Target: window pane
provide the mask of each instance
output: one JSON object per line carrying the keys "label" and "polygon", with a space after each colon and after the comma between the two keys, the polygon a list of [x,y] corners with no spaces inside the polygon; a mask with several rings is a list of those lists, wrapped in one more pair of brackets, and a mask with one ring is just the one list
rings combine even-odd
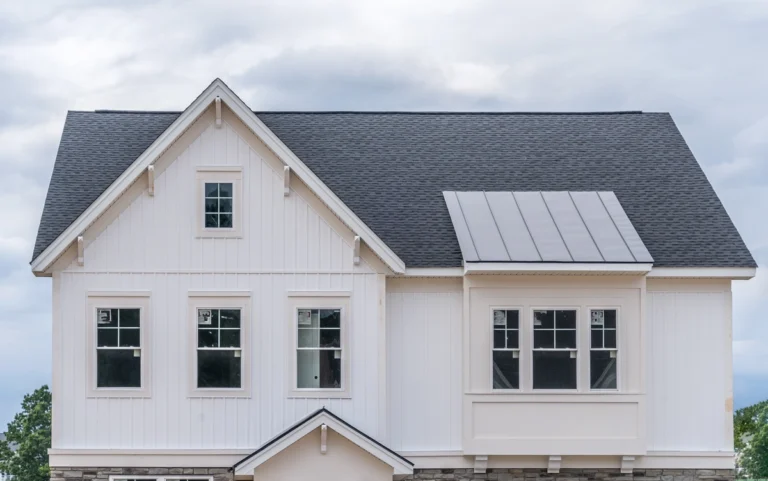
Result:
{"label": "window pane", "polygon": [[591,329],[591,348],[603,348],[603,333],[602,329]]}
{"label": "window pane", "polygon": [[198,358],[198,372],[197,383],[199,388],[241,388],[241,358],[235,355],[240,351],[224,350],[198,350],[197,354]]}
{"label": "window pane", "polygon": [[120,347],[140,347],[140,329],[136,328],[132,328],[122,329],[121,327],[119,338]]}
{"label": "window pane", "polygon": [[493,310],[493,324],[494,328],[502,328],[506,326],[506,311],[502,310]]}
{"label": "window pane", "polygon": [[519,359],[514,357],[514,351],[493,351],[493,389],[519,389]]}
{"label": "window pane", "polygon": [[119,309],[119,327],[140,327],[140,309]]}
{"label": "window pane", "polygon": [[120,387],[130,387],[141,388],[141,357],[134,357],[134,351],[130,349],[124,350],[97,350],[97,387],[101,388]]}
{"label": "window pane", "polygon": [[206,214],[205,219],[205,227],[208,228],[214,228],[218,227],[218,215],[216,214]]}
{"label": "window pane", "polygon": [[218,347],[218,330],[214,329],[198,329],[198,347]]}
{"label": "window pane", "polygon": [[608,328],[616,328],[616,317],[617,311],[615,310],[606,310],[604,311],[605,321],[605,327]]}
{"label": "window pane", "polygon": [[331,350],[323,351],[305,350],[297,351],[297,386],[299,389],[312,388],[322,388],[335,389],[341,387],[341,351]]}
{"label": "window pane", "polygon": [[340,310],[319,310],[320,323],[320,327],[333,327],[337,328],[340,327]]}
{"label": "window pane", "polygon": [[605,348],[616,348],[616,331],[607,329],[605,331]]}
{"label": "window pane", "polygon": [[102,347],[117,347],[117,329],[112,328],[110,329],[98,329],[97,336],[97,346]]}
{"label": "window pane", "polygon": [[117,327],[117,310],[104,308],[98,308],[97,311],[97,326],[102,327]]}
{"label": "window pane", "polygon": [[515,330],[509,330],[511,331],[507,331],[507,348],[518,348],[519,346],[519,331]]}
{"label": "window pane", "polygon": [[331,347],[341,347],[340,339],[341,335],[340,329],[320,329],[320,347],[328,348]]}
{"label": "window pane", "polygon": [[494,332],[494,343],[493,348],[505,348],[506,331],[502,329],[503,330],[496,329]]}
{"label": "window pane", "polygon": [[519,312],[515,310],[508,310],[506,312],[507,328],[514,329],[518,329],[519,321]]}
{"label": "window pane", "polygon": [[239,309],[222,309],[219,311],[220,315],[220,327],[229,328],[240,328],[240,315],[241,313]]}
{"label": "window pane", "polygon": [[231,228],[232,226],[232,214],[219,214],[219,227],[224,228]]}
{"label": "window pane", "polygon": [[205,197],[214,197],[218,196],[218,184],[216,183],[205,183]]}
{"label": "window pane", "polygon": [[576,389],[576,358],[571,358],[571,353],[568,351],[533,351],[533,389]]}
{"label": "window pane", "polygon": [[233,184],[231,183],[220,183],[218,184],[219,188],[219,197],[233,197]]}
{"label": "window pane", "polygon": [[534,311],[534,329],[552,329],[554,326],[554,311]]}
{"label": "window pane", "polygon": [[298,347],[319,347],[320,339],[320,334],[318,329],[301,329],[301,327],[298,331]]}
{"label": "window pane", "polygon": [[616,358],[611,358],[611,351],[590,351],[590,377],[592,389],[616,389],[617,385],[616,366]]}
{"label": "window pane", "polygon": [[300,328],[319,327],[319,310],[302,309],[298,309],[298,321],[297,323]]}
{"label": "window pane", "polygon": [[341,388],[341,351],[337,351],[320,351],[320,387],[323,388],[336,389]]}
{"label": "window pane", "polygon": [[235,347],[240,347],[240,329],[222,329],[220,332],[220,347],[224,348]]}
{"label": "window pane", "polygon": [[219,202],[219,212],[224,213],[231,213],[233,212],[232,207],[232,199],[221,199]]}
{"label": "window pane", "polygon": [[197,320],[198,326],[219,327],[218,318],[219,320],[219,314],[218,310],[206,309],[198,309],[197,314]]}
{"label": "window pane", "polygon": [[534,348],[554,348],[554,331],[549,331],[535,330],[534,333]]}
{"label": "window pane", "polygon": [[219,202],[218,200],[214,198],[215,199],[205,199],[205,212],[208,213],[214,213],[218,212]]}
{"label": "window pane", "polygon": [[576,330],[557,330],[556,335],[556,348],[576,348]]}
{"label": "window pane", "polygon": [[566,310],[564,311],[556,311],[556,320],[558,329],[576,329],[576,311],[570,310]]}

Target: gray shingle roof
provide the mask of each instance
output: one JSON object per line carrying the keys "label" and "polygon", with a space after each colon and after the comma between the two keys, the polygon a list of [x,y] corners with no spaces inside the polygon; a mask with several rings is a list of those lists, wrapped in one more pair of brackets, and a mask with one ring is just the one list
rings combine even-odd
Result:
{"label": "gray shingle roof", "polygon": [[[462,257],[442,191],[613,191],[653,257],[655,266],[686,267],[755,267],[756,264],[669,114],[629,112],[601,113],[473,113],[319,112],[257,112],[258,117],[410,267],[445,267],[461,265]],[[65,229],[176,119],[179,113],[97,111],[68,113],[32,257],[36,257]]]}

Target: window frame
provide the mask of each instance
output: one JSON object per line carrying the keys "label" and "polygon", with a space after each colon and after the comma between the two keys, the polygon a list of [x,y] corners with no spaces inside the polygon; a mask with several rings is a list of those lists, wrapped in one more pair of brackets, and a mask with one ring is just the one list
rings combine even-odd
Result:
{"label": "window frame", "polygon": [[[614,393],[622,391],[621,360],[621,310],[620,306],[589,305],[585,306],[587,314],[587,318],[585,322],[589,341],[589,355],[587,361],[587,378],[586,383],[587,390],[593,393]],[[592,388],[591,383],[592,364],[591,360],[592,344],[591,336],[592,332],[591,319],[591,313],[595,310],[616,310],[616,348],[600,348],[594,350],[603,351],[616,351],[616,388],[605,388],[607,389]]]}
{"label": "window frame", "polygon": [[[194,204],[197,228],[197,238],[241,238],[244,231],[243,198],[243,190],[242,186],[243,170],[241,166],[225,166],[199,166],[196,170],[196,184]],[[232,228],[209,228],[205,226],[205,183],[233,183],[232,212]]]}
{"label": "window frame", "polygon": [[[188,295],[188,364],[188,398],[224,397],[247,398],[251,397],[251,361],[252,357],[251,338],[251,326],[253,322],[251,316],[251,291],[227,291],[189,290]],[[241,378],[241,386],[237,388],[197,388],[198,338],[197,309],[241,309],[240,324]]]}
{"label": "window frame", "polygon": [[[524,321],[524,306],[510,306],[492,305],[490,308],[490,354],[489,359],[490,373],[490,387],[492,392],[501,394],[506,393],[515,393],[523,391],[524,373],[523,368]],[[494,351],[518,351],[518,388],[495,388],[493,381],[493,355]],[[500,348],[494,348],[494,324],[493,313],[498,310],[513,311],[518,311],[518,349]]]}
{"label": "window frame", "polygon": [[[151,291],[88,291],[86,305],[88,359],[87,364],[87,398],[122,398],[151,397],[151,360],[152,356],[151,347]],[[139,309],[140,346],[141,356],[140,366],[141,387],[97,387],[98,365],[97,358],[98,310],[103,308],[116,309]]]}
{"label": "window frame", "polygon": [[[529,315],[527,322],[529,328],[528,339],[529,343],[528,348],[528,355],[529,361],[527,386],[530,392],[545,394],[549,393],[556,394],[571,394],[583,391],[582,390],[581,368],[582,360],[580,336],[582,319],[582,306],[578,305],[560,305],[550,306],[531,306],[528,311]],[[575,352],[576,368],[575,366],[576,378],[575,388],[571,388],[543,389],[534,387],[534,374],[535,366],[534,353],[537,351],[568,352]],[[576,348],[535,348],[534,338],[535,334],[534,317],[536,311],[550,311],[574,311],[576,315],[575,324],[575,332]],[[556,330],[556,316],[554,320],[555,332]],[[556,333],[553,340],[556,346]]]}
{"label": "window frame", "polygon": [[[312,293],[288,293],[287,309],[286,336],[287,341],[286,352],[288,368],[286,374],[287,398],[351,398],[351,352],[349,340],[349,331],[351,311],[351,301],[349,293],[334,291],[324,296],[322,292]],[[298,388],[298,359],[298,313],[300,309],[340,309],[341,371],[341,388]]]}

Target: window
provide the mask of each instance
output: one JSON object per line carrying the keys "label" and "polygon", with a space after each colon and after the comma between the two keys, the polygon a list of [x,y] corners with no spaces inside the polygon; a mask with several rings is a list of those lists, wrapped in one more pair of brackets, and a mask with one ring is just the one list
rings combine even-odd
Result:
{"label": "window", "polygon": [[591,338],[590,359],[590,388],[595,390],[608,389],[617,389],[617,309],[592,309],[590,315]]}
{"label": "window", "polygon": [[577,317],[576,310],[533,310],[533,389],[577,389]]}
{"label": "window", "polygon": [[197,167],[197,180],[198,184],[197,197],[197,208],[196,215],[198,219],[198,237],[240,237],[243,230],[243,216],[241,211],[242,201],[242,168],[238,166]]}
{"label": "window", "polygon": [[138,397],[149,396],[150,379],[148,339],[149,321],[149,291],[89,291],[87,304],[89,315],[88,343],[90,352],[87,360],[89,381],[87,388],[89,397]]}
{"label": "window", "polygon": [[248,397],[250,388],[249,349],[249,315],[250,291],[189,291],[189,312],[192,319],[191,358],[189,364],[190,397]]}
{"label": "window", "polygon": [[197,308],[197,388],[241,388],[242,380],[241,316],[241,309],[227,309]]}
{"label": "window", "polygon": [[492,366],[493,389],[519,389],[519,310],[512,310],[495,309],[492,311],[493,333]]}
{"label": "window", "polygon": [[349,296],[335,291],[324,296],[322,292],[311,292],[306,296],[289,293],[290,317],[289,321],[291,346],[289,350],[291,371],[289,397],[349,397],[349,351],[346,344],[349,307]]}

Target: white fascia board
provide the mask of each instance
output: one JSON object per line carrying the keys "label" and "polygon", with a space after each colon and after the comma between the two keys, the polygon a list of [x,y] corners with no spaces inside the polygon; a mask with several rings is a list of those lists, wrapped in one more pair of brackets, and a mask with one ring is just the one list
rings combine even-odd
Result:
{"label": "white fascia board", "polygon": [[464,269],[461,267],[449,267],[445,268],[406,268],[405,273],[405,277],[462,277],[464,274]]}
{"label": "white fascia board", "polygon": [[375,443],[351,429],[325,413],[321,413],[309,419],[302,425],[297,428],[242,464],[237,466],[235,470],[235,476],[248,476],[253,475],[253,470],[319,427],[324,424],[334,431],[386,464],[392,467],[396,475],[400,474],[404,475],[413,474],[413,466],[383,449]]}
{"label": "white fascia board", "polygon": [[308,185],[310,189],[352,230],[363,239],[376,254],[396,273],[405,273],[405,263],[317,177],[248,107],[221,79],[215,79],[184,111],[95,201],[31,263],[32,272],[41,273],[48,269],[63,252],[148,168],[219,96],[247,127]]}
{"label": "white fascia board", "polygon": [[647,275],[648,278],[714,278],[738,280],[747,280],[755,277],[757,268],[676,268],[654,267]]}
{"label": "white fascia board", "polygon": [[495,263],[481,263],[465,263],[464,270],[464,274],[494,273],[534,273],[538,272],[555,273],[561,273],[572,272],[589,274],[590,273],[629,273],[644,274],[650,272],[653,264],[637,263],[628,264],[602,263],[507,263],[503,262]]}

